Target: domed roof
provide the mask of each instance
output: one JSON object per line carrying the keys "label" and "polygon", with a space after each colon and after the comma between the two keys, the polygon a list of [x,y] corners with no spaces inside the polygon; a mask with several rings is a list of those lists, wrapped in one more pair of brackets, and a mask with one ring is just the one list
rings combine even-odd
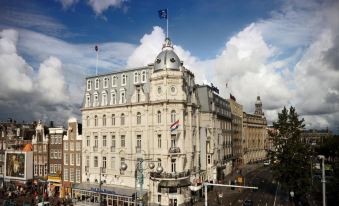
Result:
{"label": "domed roof", "polygon": [[178,70],[180,69],[180,65],[181,63],[179,58],[175,52],[173,50],[173,46],[169,38],[166,38],[162,50],[158,55],[155,60],[154,67],[154,71],[165,70],[167,69]]}

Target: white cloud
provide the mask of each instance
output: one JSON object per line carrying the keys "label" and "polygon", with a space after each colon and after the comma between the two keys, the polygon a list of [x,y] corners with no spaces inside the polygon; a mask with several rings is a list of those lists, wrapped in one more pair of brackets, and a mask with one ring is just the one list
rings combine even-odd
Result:
{"label": "white cloud", "polygon": [[56,0],[60,2],[61,2],[62,5],[64,9],[66,9],[76,4],[76,2],[77,4],[79,0]]}
{"label": "white cloud", "polygon": [[95,12],[96,14],[100,14],[104,11],[111,7],[115,7],[118,8],[122,6],[123,2],[125,2],[125,0],[89,0],[88,3],[92,8]]}

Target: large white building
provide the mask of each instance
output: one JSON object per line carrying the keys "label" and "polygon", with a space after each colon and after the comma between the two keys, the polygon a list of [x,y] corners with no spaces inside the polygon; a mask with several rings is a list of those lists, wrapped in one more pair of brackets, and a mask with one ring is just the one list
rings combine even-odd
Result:
{"label": "large white building", "polygon": [[[96,202],[102,201],[108,205],[133,205],[135,192],[138,191],[137,196],[147,196],[148,204],[165,205],[182,205],[191,201],[192,191],[199,190],[203,181],[216,181],[218,177],[218,171],[224,174],[230,172],[232,151],[231,142],[231,112],[229,102],[215,94],[213,87],[195,85],[194,74],[186,68],[173,50],[172,42],[167,38],[161,51],[155,59],[154,63],[147,66],[116,72],[86,78],[86,88],[82,111],[83,133],[83,142],[82,169],[85,173],[82,177],[82,183],[73,187],[73,195],[79,199]],[[128,167],[122,169],[122,165]]]}

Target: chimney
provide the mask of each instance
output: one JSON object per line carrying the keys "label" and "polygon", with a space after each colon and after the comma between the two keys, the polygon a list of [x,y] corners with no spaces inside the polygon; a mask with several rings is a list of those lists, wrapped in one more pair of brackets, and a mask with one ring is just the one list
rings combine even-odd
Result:
{"label": "chimney", "polygon": [[53,128],[54,126],[54,122],[52,121],[50,121],[50,128]]}

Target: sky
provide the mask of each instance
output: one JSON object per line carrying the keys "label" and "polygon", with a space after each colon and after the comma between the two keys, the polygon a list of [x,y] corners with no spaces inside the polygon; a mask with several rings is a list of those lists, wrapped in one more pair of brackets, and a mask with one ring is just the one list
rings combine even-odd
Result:
{"label": "sky", "polygon": [[58,124],[64,124],[70,116],[80,118],[85,85],[85,77],[95,74],[96,60],[95,45],[99,46],[98,73],[106,73],[146,65],[153,62],[160,51],[166,35],[166,21],[158,17],[157,10],[168,8],[168,34],[174,44],[175,51],[186,67],[195,74],[196,83],[212,84],[219,88],[221,97],[228,98],[230,93],[244,106],[244,112],[253,113],[256,97],[260,95],[266,117],[270,123],[275,120],[283,107],[295,106],[299,115],[305,119],[306,128],[324,129],[328,128],[339,134],[339,1],[333,0],[216,0],[212,1],[198,0],[158,0],[141,1],[135,0],[1,0],[0,7],[0,121],[9,118],[29,122],[36,120],[48,121],[52,120]]}

